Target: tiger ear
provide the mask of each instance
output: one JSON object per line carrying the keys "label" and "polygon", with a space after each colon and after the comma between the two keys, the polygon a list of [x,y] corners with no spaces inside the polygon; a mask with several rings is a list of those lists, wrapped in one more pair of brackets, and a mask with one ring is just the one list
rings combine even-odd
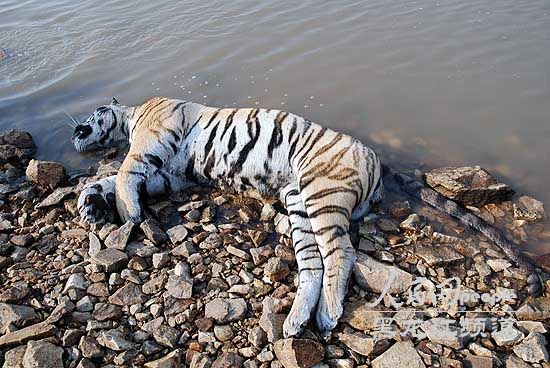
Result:
{"label": "tiger ear", "polygon": [[119,103],[116,98],[113,97],[111,103],[113,105],[119,105]]}

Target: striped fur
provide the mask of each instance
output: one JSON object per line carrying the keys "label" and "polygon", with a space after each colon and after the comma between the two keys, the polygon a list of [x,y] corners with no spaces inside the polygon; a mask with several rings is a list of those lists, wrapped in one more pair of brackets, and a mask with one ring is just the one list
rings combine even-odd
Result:
{"label": "striped fur", "polygon": [[144,190],[150,195],[180,190],[191,184],[209,184],[243,191],[253,188],[267,194],[278,195],[287,208],[292,228],[292,235],[299,271],[299,287],[292,309],[284,324],[284,336],[294,336],[302,330],[316,307],[316,322],[320,331],[327,332],[333,329],[343,312],[342,305],[351,271],[356,258],[349,236],[350,219],[356,219],[368,212],[372,200],[378,200],[382,191],[381,168],[379,160],[373,151],[354,138],[322,127],[299,116],[283,111],[251,108],[233,109],[213,108],[194,103],[164,98],[154,98],[139,106],[127,107],[114,103],[100,108],[75,131],[74,146],[80,151],[111,145],[126,138],[130,144],[129,151],[116,177],[107,178],[86,189],[79,198],[79,210],[84,219],[94,223],[105,215],[108,202],[105,193],[114,193],[117,211],[123,221],[129,220],[137,223],[143,220],[140,195]]}

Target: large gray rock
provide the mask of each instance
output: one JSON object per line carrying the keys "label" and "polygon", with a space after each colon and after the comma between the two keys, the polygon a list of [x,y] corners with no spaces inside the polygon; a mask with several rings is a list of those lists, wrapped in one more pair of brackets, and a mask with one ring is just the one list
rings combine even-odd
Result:
{"label": "large gray rock", "polygon": [[208,303],[205,308],[205,317],[213,318],[215,320],[219,323],[224,324],[235,321],[240,320],[245,317],[248,310],[246,302],[243,298],[233,299],[225,299],[217,298]]}
{"label": "large gray rock", "polygon": [[324,356],[324,349],[322,345],[314,340],[306,339],[299,339],[292,338],[279,340],[274,344],[274,351],[281,364],[286,368],[309,368],[321,362]]}
{"label": "large gray rock", "polygon": [[5,353],[4,359],[4,363],[2,368],[23,368],[23,358],[25,354],[27,347],[24,345],[10,350]]}
{"label": "large gray rock", "polygon": [[428,185],[443,195],[464,205],[477,206],[481,206],[491,203],[498,203],[509,200],[515,192],[507,185],[499,182],[495,179],[485,170],[478,166],[471,167],[448,167],[435,169],[425,174],[425,178]]}
{"label": "large gray rock", "polygon": [[105,246],[108,248],[112,248],[117,249],[121,251],[124,251],[132,232],[134,226],[134,222],[128,221],[124,225],[117,229],[111,232],[105,240]]}
{"label": "large gray rock", "polygon": [[519,357],[526,362],[532,363],[547,362],[549,359],[549,355],[547,349],[547,342],[545,337],[540,333],[534,332],[536,333],[531,333],[518,345],[513,348],[514,353]]}
{"label": "large gray rock", "polygon": [[23,358],[23,367],[26,368],[63,368],[63,363],[62,359],[63,349],[45,340],[41,340],[37,341],[30,341],[28,342],[26,351]]}
{"label": "large gray rock", "polygon": [[109,248],[100,250],[96,255],[92,257],[92,262],[93,262],[104,267],[106,272],[115,272],[120,270],[127,264],[128,260],[128,256],[123,252],[119,250]]}
{"label": "large gray rock", "polygon": [[9,325],[11,324],[17,327],[21,327],[26,324],[30,322],[38,320],[38,316],[35,312],[33,308],[25,306],[10,304],[0,303],[0,333]]}
{"label": "large gray rock", "polygon": [[411,341],[402,341],[396,343],[389,349],[381,355],[372,361],[373,368],[422,368],[426,367]]}
{"label": "large gray rock", "polygon": [[182,299],[186,299],[191,298],[192,294],[193,284],[193,278],[189,274],[188,266],[183,262],[179,262],[174,269],[174,273],[169,276],[166,288],[169,294],[175,298]]}
{"label": "large gray rock", "polygon": [[413,281],[413,276],[409,273],[395,266],[387,264],[377,261],[365,254],[361,253],[357,253],[357,260],[353,268],[353,272],[355,279],[361,288],[374,291],[376,293],[381,293],[390,279],[391,273],[395,277],[389,288],[389,293],[401,293],[407,290]]}
{"label": "large gray rock", "polygon": [[119,289],[112,295],[108,299],[109,303],[121,306],[126,306],[134,304],[139,304],[145,302],[148,298],[142,291],[140,286],[130,282]]}

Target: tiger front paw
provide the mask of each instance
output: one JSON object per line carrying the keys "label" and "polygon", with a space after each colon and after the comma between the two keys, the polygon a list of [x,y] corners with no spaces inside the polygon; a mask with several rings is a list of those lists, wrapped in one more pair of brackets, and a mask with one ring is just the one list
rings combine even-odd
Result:
{"label": "tiger front paw", "polygon": [[114,194],[110,193],[105,193],[101,185],[96,184],[86,188],[80,194],[77,205],[80,216],[83,220],[91,224],[110,223],[115,222],[114,199]]}

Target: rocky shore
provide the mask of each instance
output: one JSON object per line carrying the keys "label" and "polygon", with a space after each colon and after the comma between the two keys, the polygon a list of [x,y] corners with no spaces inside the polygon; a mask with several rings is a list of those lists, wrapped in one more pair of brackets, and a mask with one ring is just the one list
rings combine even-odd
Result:
{"label": "rocky shore", "polygon": [[[405,196],[392,195],[362,222],[354,225],[353,237],[358,257],[345,306],[345,315],[328,340],[321,339],[312,325],[299,338],[283,339],[281,327],[295,296],[297,269],[291,244],[289,220],[280,205],[274,200],[244,197],[206,188],[195,188],[148,202],[147,219],[141,226],[107,224],[92,227],[80,221],[75,201],[84,184],[115,173],[121,163],[113,159],[102,159],[94,177],[70,178],[61,164],[33,160],[36,148],[30,134],[11,130],[0,135],[0,364],[4,367],[104,367],[109,366],[218,368],[367,367],[549,367],[550,297],[529,298],[524,291],[527,275],[512,266],[496,246],[448,217]],[[520,247],[534,239],[550,243],[550,232],[543,204],[530,197],[515,195],[510,187],[493,181],[481,168],[435,170],[425,176],[431,186],[467,205],[487,221],[502,229]],[[541,269],[549,271],[550,255],[537,257]]]}

